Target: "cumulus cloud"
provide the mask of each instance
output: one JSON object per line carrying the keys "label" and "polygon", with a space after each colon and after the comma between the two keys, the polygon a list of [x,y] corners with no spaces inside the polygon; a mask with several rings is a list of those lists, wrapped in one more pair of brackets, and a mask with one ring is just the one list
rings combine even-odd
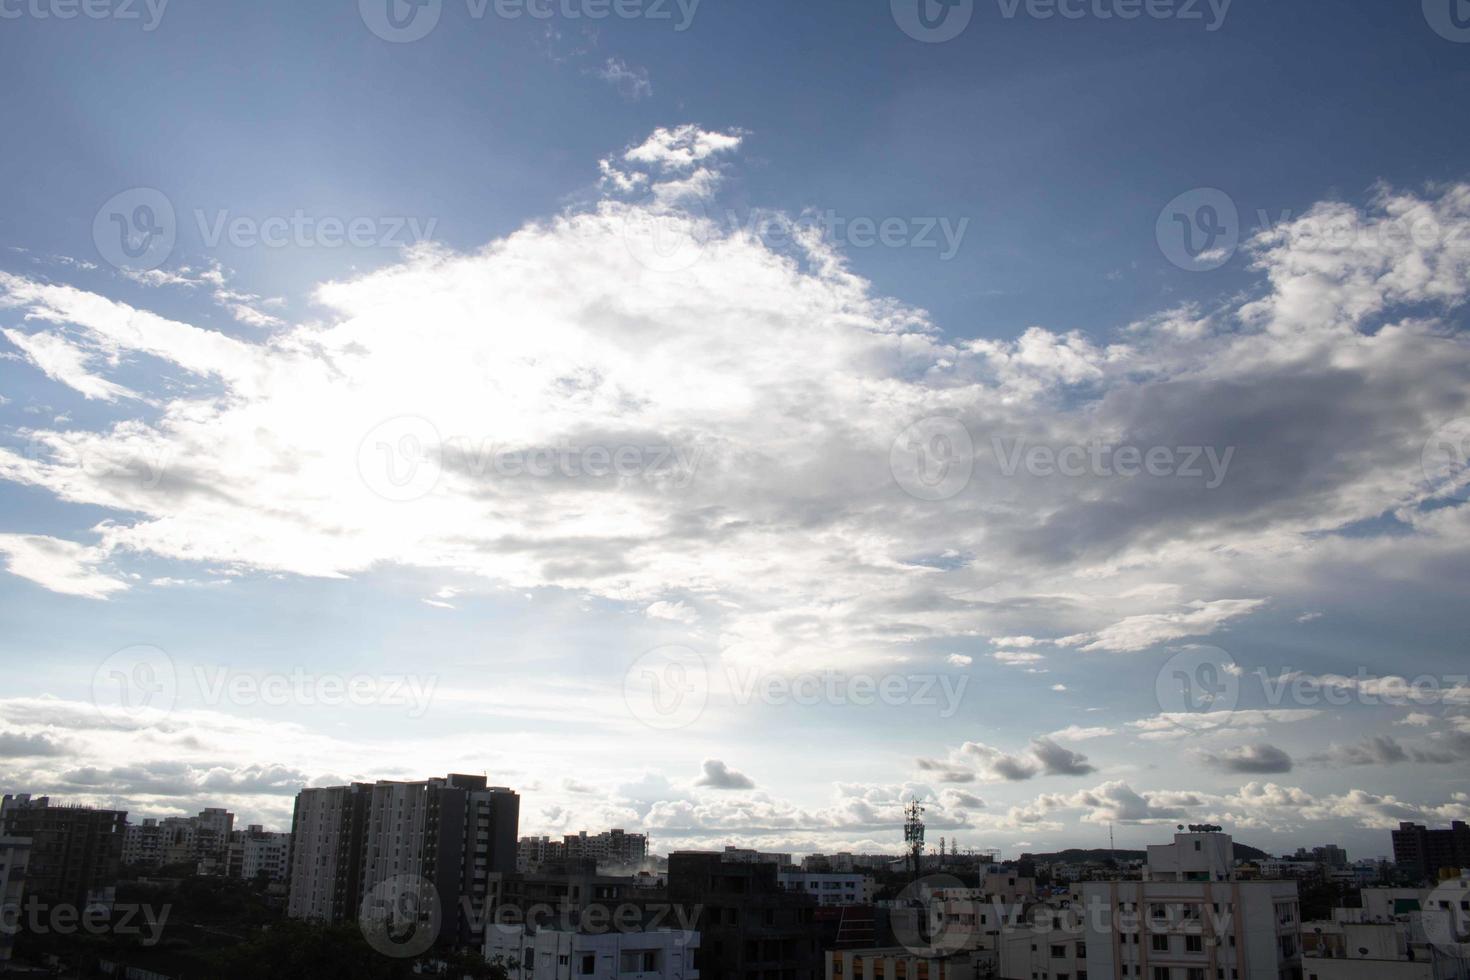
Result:
{"label": "cumulus cloud", "polygon": [[729,768],[722,760],[708,759],[702,763],[702,774],[695,782],[695,786],[724,790],[746,790],[755,788],[755,782],[744,774]]}
{"label": "cumulus cloud", "polygon": [[66,750],[64,746],[46,735],[38,733],[34,734],[27,734],[12,732],[0,732],[0,758],[28,758],[58,756],[64,754]]}
{"label": "cumulus cloud", "polygon": [[1287,752],[1273,745],[1263,743],[1229,749],[1219,753],[1201,752],[1202,760],[1211,767],[1230,773],[1269,774],[1291,772],[1294,762]]}
{"label": "cumulus cloud", "polygon": [[1011,754],[983,743],[967,742],[941,760],[920,757],[915,763],[921,771],[935,773],[942,783],[993,782],[1015,782],[1028,780],[1038,775],[1059,776],[1081,776],[1097,771],[1084,755],[1059,745],[1051,737],[1034,738],[1025,752]]}

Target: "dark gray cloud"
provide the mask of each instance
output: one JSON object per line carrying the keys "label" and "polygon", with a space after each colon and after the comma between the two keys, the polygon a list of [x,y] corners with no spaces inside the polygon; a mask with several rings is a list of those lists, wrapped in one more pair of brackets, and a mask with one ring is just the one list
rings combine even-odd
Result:
{"label": "dark gray cloud", "polygon": [[712,759],[703,761],[703,773],[696,781],[694,785],[722,790],[741,790],[755,788],[755,783],[745,774],[732,770],[722,761]]}
{"label": "dark gray cloud", "polygon": [[1265,743],[1229,749],[1220,753],[1201,752],[1201,757],[1207,765],[1225,772],[1245,774],[1269,774],[1286,773],[1292,771],[1294,763],[1290,755],[1279,747]]}
{"label": "dark gray cloud", "polygon": [[0,758],[39,758],[59,756],[67,753],[65,747],[43,734],[26,734],[10,732],[0,732]]}
{"label": "dark gray cloud", "polygon": [[1066,748],[1046,737],[1040,737],[1032,740],[1031,745],[1032,753],[1041,764],[1046,775],[1083,776],[1097,771],[1096,767],[1090,764],[1085,755]]}

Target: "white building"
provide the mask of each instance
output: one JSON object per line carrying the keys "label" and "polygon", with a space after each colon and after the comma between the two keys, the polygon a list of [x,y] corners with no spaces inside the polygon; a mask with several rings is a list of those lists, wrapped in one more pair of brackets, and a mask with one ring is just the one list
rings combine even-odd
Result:
{"label": "white building", "polygon": [[288,878],[291,836],[287,833],[264,831],[261,825],[250,825],[245,831],[233,831],[229,847],[228,872],[229,876],[249,881],[262,877],[272,881],[284,881]]}
{"label": "white building", "polygon": [[542,929],[529,933],[524,925],[487,925],[482,955],[490,962],[505,965],[509,980],[665,980],[699,980],[694,963],[700,937],[698,932],[674,930],[627,932],[613,930],[602,933]]}
{"label": "white building", "polygon": [[1301,951],[1297,888],[1296,882],[1237,880],[1233,872],[1233,839],[1211,827],[1176,834],[1172,845],[1150,846],[1142,881],[1085,882],[1080,885],[1087,970],[1089,978],[1143,978],[1147,980],[1281,980],[1299,975]]}
{"label": "white building", "polygon": [[4,973],[11,956],[14,941],[22,914],[22,902],[27,868],[32,842],[30,838],[16,837],[0,837],[0,973]]}
{"label": "white building", "polygon": [[1033,922],[1025,926],[1007,930],[999,938],[996,961],[996,976],[1002,980],[1032,980],[1044,977],[1050,980],[1070,980],[1089,977],[1086,939],[1081,926],[1074,915],[1059,914],[1049,922],[1045,921],[1047,910],[1042,910]]}
{"label": "white building", "polygon": [[868,875],[806,872],[787,869],[778,871],[778,882],[787,890],[800,892],[814,897],[820,905],[829,906],[871,905],[875,892],[874,879]]}

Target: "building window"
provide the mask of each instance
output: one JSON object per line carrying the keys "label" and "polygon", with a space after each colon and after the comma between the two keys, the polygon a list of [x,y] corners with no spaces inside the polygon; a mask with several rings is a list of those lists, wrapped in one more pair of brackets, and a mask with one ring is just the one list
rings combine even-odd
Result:
{"label": "building window", "polygon": [[1186,951],[1194,953],[1203,952],[1203,941],[1201,936],[1193,935],[1188,935],[1186,938]]}
{"label": "building window", "polygon": [[595,973],[595,955],[591,954],[584,954],[581,959],[581,964],[580,973],[585,976],[589,976]]}
{"label": "building window", "polygon": [[1151,947],[1154,951],[1165,952],[1169,952],[1169,936],[1156,934],[1151,937]]}

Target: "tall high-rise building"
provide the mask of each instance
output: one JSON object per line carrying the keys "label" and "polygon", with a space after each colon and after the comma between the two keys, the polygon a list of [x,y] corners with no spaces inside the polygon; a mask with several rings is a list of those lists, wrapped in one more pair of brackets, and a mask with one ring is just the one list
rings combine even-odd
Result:
{"label": "tall high-rise building", "polygon": [[1394,861],[1399,868],[1417,879],[1436,879],[1442,869],[1470,868],[1470,826],[1461,821],[1453,821],[1449,829],[1429,829],[1422,825],[1404,822],[1392,834]]}
{"label": "tall high-rise building", "polygon": [[79,910],[112,906],[120,867],[127,812],[75,806],[53,806],[48,797],[31,798],[28,794],[6,795],[0,805],[0,836],[30,839],[31,845],[26,877],[26,891],[48,905],[63,905]]}
{"label": "tall high-rise building", "polygon": [[488,787],[485,777],[452,775],[418,782],[385,782],[303,790],[297,797],[292,833],[288,910],[292,917],[330,921],[357,920],[366,900],[372,900],[383,887],[405,882],[432,888],[439,904],[441,942],[479,946],[489,874],[515,871],[519,795],[505,787]]}

